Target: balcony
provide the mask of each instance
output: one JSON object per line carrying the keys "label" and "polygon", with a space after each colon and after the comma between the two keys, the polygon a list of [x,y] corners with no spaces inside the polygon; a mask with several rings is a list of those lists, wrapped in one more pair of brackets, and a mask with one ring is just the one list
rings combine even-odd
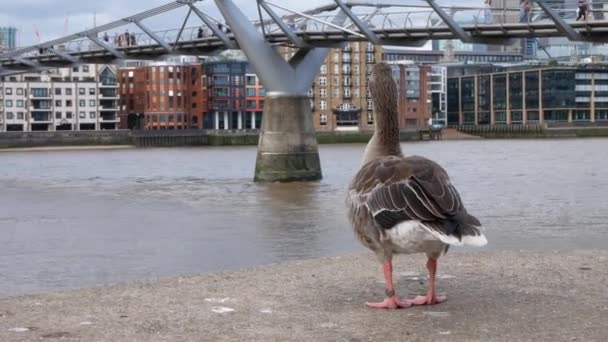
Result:
{"label": "balcony", "polygon": [[100,78],[99,80],[100,86],[101,88],[108,87],[117,87],[118,84],[116,78],[110,77],[106,77],[104,78]]}
{"label": "balcony", "polygon": [[100,116],[100,120],[101,122],[112,123],[116,123],[120,121],[120,119],[115,115],[102,115]]}
{"label": "balcony", "polygon": [[350,103],[344,103],[331,110],[335,116],[337,126],[346,128],[350,127],[354,128],[359,126],[361,110],[362,109]]}
{"label": "balcony", "polygon": [[40,107],[30,106],[30,111],[33,112],[47,112],[51,110],[51,108],[49,107]]}
{"label": "balcony", "polygon": [[30,122],[33,123],[51,123],[52,121],[50,112],[45,112],[47,113],[32,113],[31,115]]}
{"label": "balcony", "polygon": [[119,95],[116,89],[111,89],[105,88],[107,89],[101,89],[100,91],[99,98],[102,99],[115,100],[119,98]]}
{"label": "balcony", "polygon": [[34,100],[47,100],[52,99],[52,96],[49,91],[45,93],[32,93],[29,95],[29,99]]}

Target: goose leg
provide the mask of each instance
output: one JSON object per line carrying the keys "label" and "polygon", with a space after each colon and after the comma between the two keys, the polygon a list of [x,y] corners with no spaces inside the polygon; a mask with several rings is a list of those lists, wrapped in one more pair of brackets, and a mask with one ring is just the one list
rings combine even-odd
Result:
{"label": "goose leg", "polygon": [[444,295],[437,295],[435,285],[435,281],[437,265],[437,260],[433,258],[429,257],[427,261],[427,269],[429,273],[429,287],[426,296],[418,296],[409,302],[414,305],[434,305],[445,301],[448,298]]}
{"label": "goose leg", "polygon": [[370,303],[366,303],[368,307],[373,308],[395,309],[402,308],[406,308],[412,305],[409,301],[399,299],[395,294],[394,286],[392,276],[392,261],[388,260],[383,263],[383,268],[386,284],[386,296],[387,296],[383,302]]}

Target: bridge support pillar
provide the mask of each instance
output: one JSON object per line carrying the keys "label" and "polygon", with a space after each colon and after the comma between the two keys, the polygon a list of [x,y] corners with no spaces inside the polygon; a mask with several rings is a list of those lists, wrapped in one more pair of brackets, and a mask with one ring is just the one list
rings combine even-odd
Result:
{"label": "bridge support pillar", "polygon": [[[259,140],[254,180],[262,182],[293,181],[310,181],[322,179],[322,175],[315,132],[311,113],[310,100],[307,95],[309,89],[328,53],[328,48],[302,48],[288,61],[272,46],[266,42],[265,38],[251,22],[231,0],[214,0],[226,21],[240,48],[247,56],[266,90],[266,95]],[[345,21],[346,17],[342,11],[333,21]]]}
{"label": "bridge support pillar", "polygon": [[255,170],[255,181],[271,182],[282,181],[312,181],[322,179],[322,174],[315,131],[311,114],[310,100],[307,96],[276,94],[271,93],[266,96]]}

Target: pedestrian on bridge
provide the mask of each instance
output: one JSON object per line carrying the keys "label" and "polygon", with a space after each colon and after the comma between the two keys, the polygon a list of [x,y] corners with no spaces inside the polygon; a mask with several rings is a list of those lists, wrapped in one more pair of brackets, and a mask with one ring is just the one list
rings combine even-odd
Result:
{"label": "pedestrian on bridge", "polygon": [[528,23],[530,20],[530,14],[531,8],[529,0],[521,0],[520,3],[520,23]]}
{"label": "pedestrian on bridge", "polygon": [[589,5],[587,0],[578,0],[578,15],[576,19],[576,21],[578,21],[582,18],[585,22],[587,19],[587,17],[589,9]]}

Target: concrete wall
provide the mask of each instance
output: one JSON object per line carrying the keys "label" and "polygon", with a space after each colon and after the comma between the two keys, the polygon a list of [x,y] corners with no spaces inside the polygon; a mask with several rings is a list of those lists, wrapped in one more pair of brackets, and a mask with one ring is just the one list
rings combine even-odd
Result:
{"label": "concrete wall", "polygon": [[[0,133],[0,148],[12,148],[58,146],[117,145],[133,145],[141,147],[205,146],[246,145],[258,145],[259,131],[255,130],[226,130],[218,131],[196,130],[133,131],[126,130],[109,131],[66,131],[44,132],[6,132]],[[372,136],[372,132],[323,132],[317,134],[317,141],[322,144],[343,143],[367,143]],[[401,141],[419,140],[417,132],[401,132]]]}
{"label": "concrete wall", "polygon": [[71,146],[94,145],[132,145],[131,132],[127,130],[109,130],[107,131],[64,131],[42,132],[6,132],[0,133],[0,148],[38,147],[43,146]]}

